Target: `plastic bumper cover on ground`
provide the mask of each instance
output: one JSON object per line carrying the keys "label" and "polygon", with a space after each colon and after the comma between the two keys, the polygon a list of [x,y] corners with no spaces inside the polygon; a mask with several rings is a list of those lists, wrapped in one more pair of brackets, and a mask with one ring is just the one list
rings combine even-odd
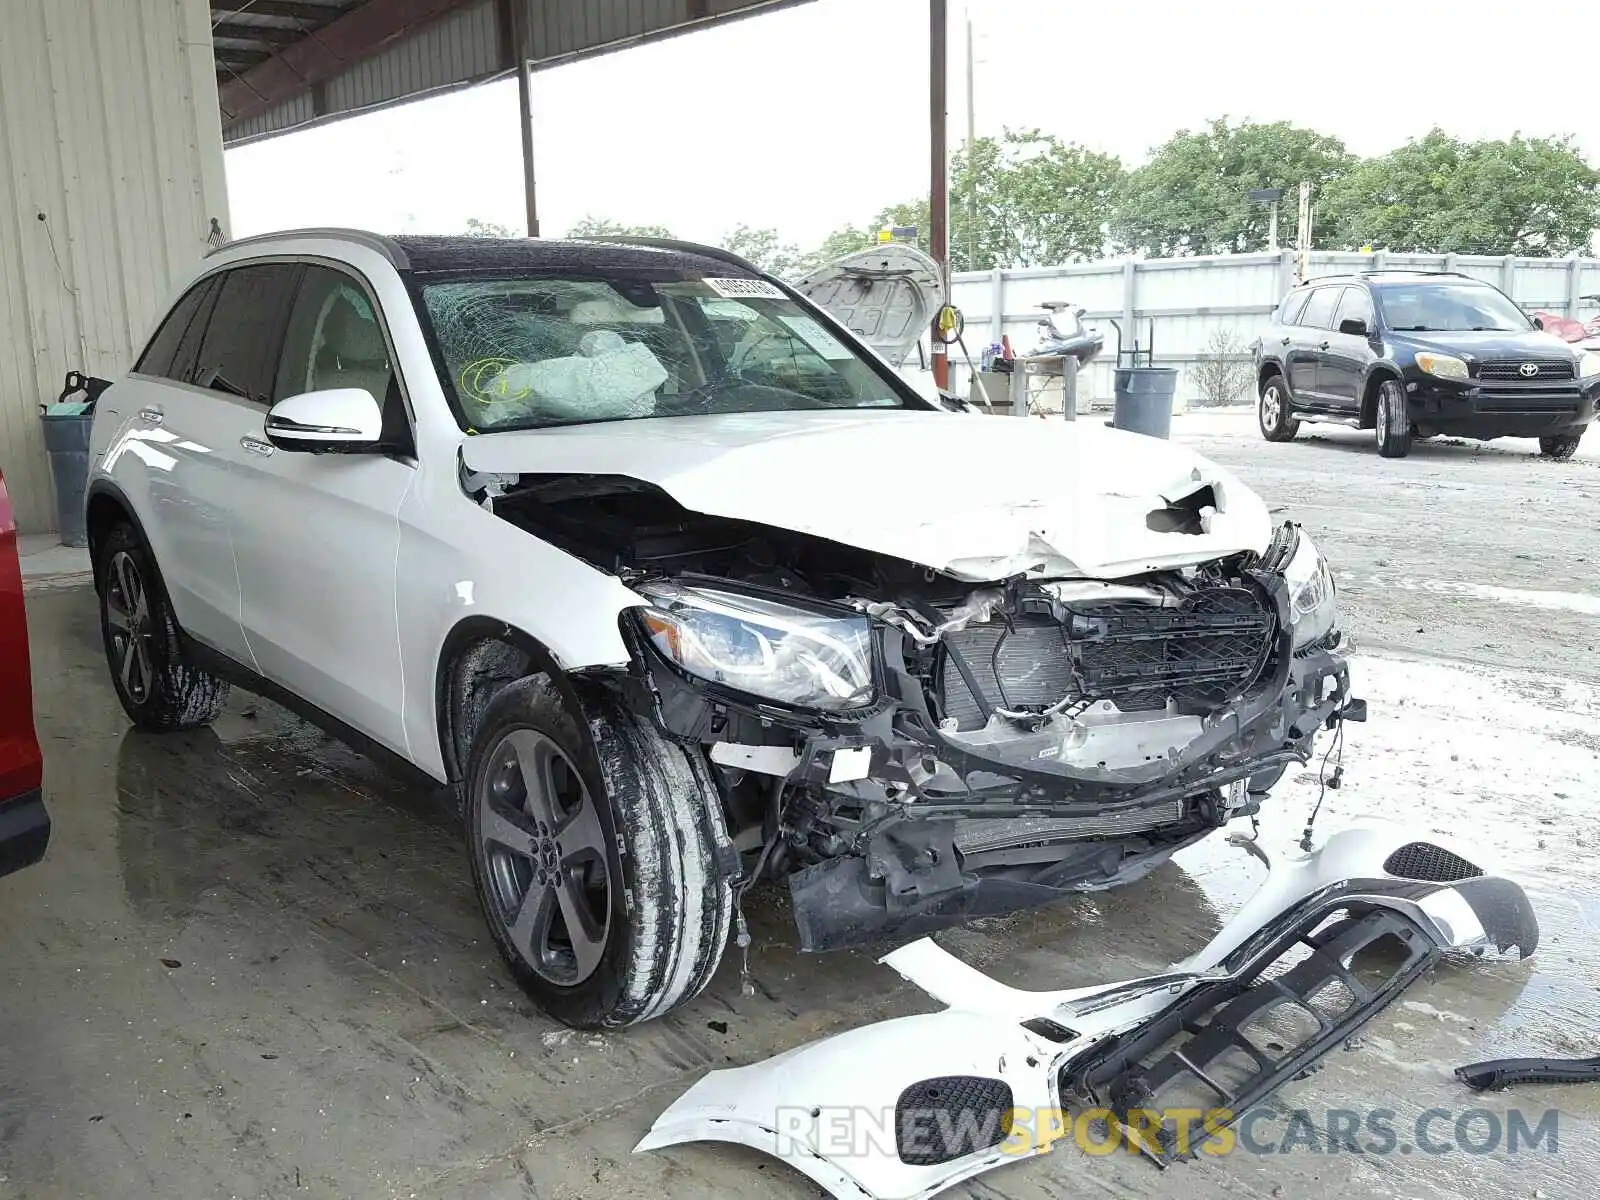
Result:
{"label": "plastic bumper cover on ground", "polygon": [[[1378,1012],[1444,950],[1516,946],[1525,957],[1538,945],[1537,923],[1523,890],[1510,881],[1487,875],[1429,835],[1409,835],[1377,827],[1355,827],[1335,835],[1316,852],[1277,863],[1258,892],[1198,954],[1162,974],[1108,986],[1030,993],[997,983],[923,939],[882,960],[944,1004],[946,1011],[878,1023],[816,1042],[754,1066],[710,1073],[662,1115],[637,1149],[651,1150],[693,1141],[727,1141],[773,1154],[839,1197],[920,1200],[990,1168],[1048,1151],[1070,1120],[1041,1131],[1040,1114],[1060,1114],[1077,1100],[1116,1109],[1116,1098],[1100,1096],[1094,1088],[1115,1081],[1119,1052],[1131,1063],[1145,1035],[1186,1002],[1218,993],[1218,1005],[1265,981],[1264,971],[1291,946],[1326,941],[1334,914],[1377,921],[1416,941],[1387,985],[1366,996],[1339,1022],[1322,1020],[1294,1069],[1303,1068]],[[1247,1102],[1257,1103],[1288,1080],[1282,1072],[1263,1072]],[[1337,962],[1341,942],[1322,957]],[[1348,975],[1348,961],[1326,969]]]}

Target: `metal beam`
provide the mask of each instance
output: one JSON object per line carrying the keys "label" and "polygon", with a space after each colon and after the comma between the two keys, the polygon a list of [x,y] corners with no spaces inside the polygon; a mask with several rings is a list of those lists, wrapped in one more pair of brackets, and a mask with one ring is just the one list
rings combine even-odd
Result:
{"label": "metal beam", "polygon": [[250,0],[236,5],[214,4],[210,6],[214,18],[238,15],[246,12],[253,15],[295,19],[314,25],[324,23],[343,13],[343,9],[334,5],[314,3],[309,0]]}
{"label": "metal beam", "polygon": [[213,39],[248,41],[270,46],[281,46],[291,44],[305,36],[306,31],[273,26],[249,25],[223,21],[212,26]]}
{"label": "metal beam", "polygon": [[221,47],[215,47],[214,52],[214,61],[234,72],[246,72],[271,57],[269,52]]}
{"label": "metal beam", "polygon": [[370,56],[422,26],[461,6],[464,0],[369,0],[318,30],[317,36],[299,41],[220,88],[220,105],[226,121],[233,122],[258,114],[320,82],[326,81],[360,60]]}
{"label": "metal beam", "polygon": [[930,0],[930,132],[931,154],[930,219],[930,252],[938,266],[942,290],[940,313],[935,315],[931,343],[934,383],[941,389],[949,386],[949,349],[939,337],[939,319],[948,300],[950,283],[948,233],[949,203],[947,113],[948,71],[948,0]]}

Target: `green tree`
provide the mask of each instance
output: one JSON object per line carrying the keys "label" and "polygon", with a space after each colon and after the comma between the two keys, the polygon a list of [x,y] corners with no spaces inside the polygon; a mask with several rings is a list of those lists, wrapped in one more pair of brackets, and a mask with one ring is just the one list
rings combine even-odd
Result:
{"label": "green tree", "polygon": [[[949,239],[952,270],[958,271],[1055,264],[1101,257],[1107,250],[1107,227],[1125,172],[1119,159],[1067,143],[1037,130],[1007,131],[999,138],[984,137],[956,151],[951,160],[951,206]],[[875,227],[915,226],[922,248],[930,246],[930,205],[925,198],[888,207],[877,214]]]}
{"label": "green tree", "polygon": [[874,245],[877,239],[875,234],[852,225],[843,227],[829,234],[820,245],[802,256],[798,265],[801,276],[827,265],[847,255]]}
{"label": "green tree", "polygon": [[466,221],[465,235],[470,237],[493,238],[509,238],[522,236],[501,223],[486,221],[470,216]]}
{"label": "green tree", "polygon": [[1150,161],[1129,174],[1118,198],[1111,230],[1121,247],[1155,257],[1256,251],[1267,246],[1268,209],[1247,199],[1250,188],[1282,187],[1285,193],[1280,220],[1280,241],[1292,245],[1297,234],[1297,186],[1304,180],[1320,187],[1340,178],[1354,161],[1340,140],[1283,122],[1231,124],[1222,117],[1200,131],[1183,130],[1153,152]]}
{"label": "green tree", "polygon": [[802,253],[796,243],[782,241],[776,230],[771,228],[753,228],[741,223],[723,238],[721,244],[723,248],[744,258],[764,271],[785,278],[789,278],[804,274]]}
{"label": "green tree", "polygon": [[630,225],[603,218],[586,215],[569,229],[566,236],[572,238],[642,237],[673,238],[671,231],[658,224]]}
{"label": "green tree", "polygon": [[1398,251],[1560,255],[1587,248],[1600,219],[1600,175],[1584,161],[1570,138],[1525,138],[1517,134],[1508,140],[1463,142],[1437,129],[1381,157],[1362,161],[1328,187],[1316,206],[1317,244],[1352,249],[1366,245]]}

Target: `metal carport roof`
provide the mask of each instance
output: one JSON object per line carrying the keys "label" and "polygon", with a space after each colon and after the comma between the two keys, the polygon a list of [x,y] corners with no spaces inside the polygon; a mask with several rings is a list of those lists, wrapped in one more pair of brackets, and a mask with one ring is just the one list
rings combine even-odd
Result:
{"label": "metal carport roof", "polygon": [[721,22],[807,2],[803,0],[234,0],[211,5],[214,50],[224,142],[234,144],[513,74],[523,56],[536,67],[552,65]]}

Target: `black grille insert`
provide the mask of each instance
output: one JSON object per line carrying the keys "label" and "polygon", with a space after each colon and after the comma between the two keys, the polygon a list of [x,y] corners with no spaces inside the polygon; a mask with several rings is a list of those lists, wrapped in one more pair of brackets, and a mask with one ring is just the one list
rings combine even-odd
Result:
{"label": "black grille insert", "polygon": [[1009,1136],[1012,1126],[1013,1091],[1003,1080],[972,1076],[953,1076],[925,1079],[904,1089],[896,1105],[896,1133],[897,1153],[902,1162],[914,1166],[940,1165],[999,1144]]}
{"label": "black grille insert", "polygon": [[1420,881],[1447,883],[1483,876],[1483,870],[1461,857],[1439,846],[1420,842],[1411,842],[1394,851],[1383,864],[1385,872],[1398,877]]}
{"label": "black grille insert", "polygon": [[978,624],[944,636],[945,653],[939,672],[943,716],[954,718],[962,732],[983,727],[986,706],[1036,712],[1068,698],[1090,702],[1109,699],[1125,712],[1162,709],[1170,696],[1188,711],[1210,711],[1249,690],[1268,661],[1276,625],[1272,612],[1254,592],[1241,587],[1216,587],[1194,593],[1180,608],[1125,602],[1070,605],[1064,624],[1038,615]]}
{"label": "black grille insert", "polygon": [[1570,359],[1537,358],[1533,359],[1500,359],[1483,361],[1479,366],[1478,379],[1485,380],[1535,383],[1574,379],[1574,366]]}

